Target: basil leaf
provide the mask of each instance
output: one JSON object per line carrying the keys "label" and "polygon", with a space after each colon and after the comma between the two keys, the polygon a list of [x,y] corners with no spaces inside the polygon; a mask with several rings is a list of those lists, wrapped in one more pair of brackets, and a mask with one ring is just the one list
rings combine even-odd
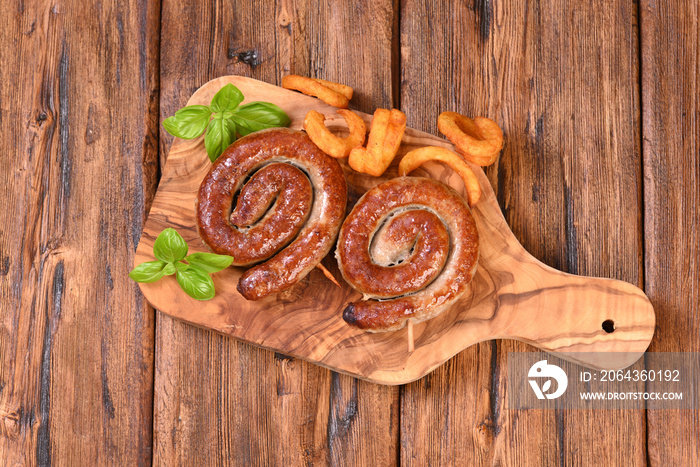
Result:
{"label": "basil leaf", "polygon": [[172,135],[184,139],[192,139],[198,137],[204,132],[211,117],[212,112],[209,107],[201,105],[188,106],[176,111],[175,115],[170,117],[163,121],[163,126],[166,131]]}
{"label": "basil leaf", "polygon": [[214,273],[222,270],[231,265],[233,257],[226,255],[220,255],[212,253],[196,252],[186,257],[185,260],[191,265],[198,267],[208,273]]}
{"label": "basil leaf", "polygon": [[152,261],[142,263],[134,268],[129,274],[130,278],[137,282],[146,283],[155,282],[163,277],[165,269],[169,264],[163,261]]}
{"label": "basil leaf", "polygon": [[215,290],[213,281],[209,275],[204,271],[194,266],[190,266],[186,271],[178,271],[176,275],[177,280],[181,288],[190,296],[198,300],[209,300],[215,296]]}
{"label": "basil leaf", "polygon": [[274,104],[267,102],[253,102],[236,108],[232,113],[232,119],[236,122],[238,132],[242,137],[253,132],[268,128],[277,127],[286,127],[290,125],[291,121],[287,115],[281,108]]}
{"label": "basil leaf", "polygon": [[175,263],[174,264],[176,271],[181,272],[187,271],[187,270],[189,267],[189,265],[180,261],[179,261]]}
{"label": "basil leaf", "polygon": [[175,273],[176,271],[176,269],[173,263],[167,263],[164,269],[163,268],[164,274],[165,275],[171,275]]}
{"label": "basil leaf", "polygon": [[154,244],[153,251],[156,258],[162,261],[169,262],[173,262],[181,260],[187,255],[188,247],[184,240],[177,231],[171,228],[165,228],[159,235]]}
{"label": "basil leaf", "polygon": [[236,131],[236,124],[230,119],[226,119],[218,114],[214,119],[210,121],[206,131],[205,140],[205,147],[211,161],[214,162],[235,139]]}
{"label": "basil leaf", "polygon": [[236,87],[229,83],[220,89],[212,99],[211,106],[212,111],[217,113],[226,111],[230,111],[236,108],[244,99],[242,92]]}

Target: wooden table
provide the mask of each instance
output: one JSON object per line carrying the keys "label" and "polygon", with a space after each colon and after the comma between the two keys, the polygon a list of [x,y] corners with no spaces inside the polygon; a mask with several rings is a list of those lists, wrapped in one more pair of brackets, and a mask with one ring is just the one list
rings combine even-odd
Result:
{"label": "wooden table", "polygon": [[469,348],[426,377],[399,388],[368,383],[175,321],[151,309],[127,274],[172,140],[159,123],[183,105],[195,89],[216,75],[239,74],[277,84],[289,72],[339,81],[355,87],[354,108],[370,113],[377,107],[398,107],[406,113],[411,127],[436,134],[436,114],[444,109],[491,117],[503,127],[507,142],[498,162],[487,171],[509,224],[522,244],[541,261],[564,271],[626,280],[643,288],[657,309],[657,330],[650,351],[695,351],[699,350],[700,227],[700,6],[696,1],[584,2],[528,1],[423,2],[379,0],[372,2],[238,1],[208,2],[64,1],[6,2],[0,6],[0,166],[2,170],[0,227],[0,465],[176,464],[497,465],[699,465],[700,411],[517,411],[505,409],[507,353],[531,348],[514,342],[487,342]]}

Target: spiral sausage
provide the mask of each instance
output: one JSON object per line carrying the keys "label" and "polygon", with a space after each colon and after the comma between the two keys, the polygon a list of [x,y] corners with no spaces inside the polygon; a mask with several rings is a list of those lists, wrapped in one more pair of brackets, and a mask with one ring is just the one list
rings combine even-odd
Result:
{"label": "spiral sausage", "polygon": [[240,139],[229,147],[213,165],[201,184],[197,197],[196,216],[199,235],[214,253],[232,255],[234,266],[255,266],[245,272],[239,281],[238,290],[246,299],[255,300],[286,289],[307,275],[332,248],[345,212],[347,190],[343,172],[338,162],[321,151],[303,132],[276,128],[257,132]]}
{"label": "spiral sausage", "polygon": [[340,231],[336,253],[341,273],[350,285],[364,294],[365,300],[351,303],[344,310],[343,317],[346,322],[369,331],[389,331],[402,328],[408,319],[420,322],[434,317],[454,303],[467,289],[477,267],[479,242],[476,226],[467,203],[455,190],[438,181],[424,178],[400,177],[390,180],[370,190],[360,199],[346,219]]}

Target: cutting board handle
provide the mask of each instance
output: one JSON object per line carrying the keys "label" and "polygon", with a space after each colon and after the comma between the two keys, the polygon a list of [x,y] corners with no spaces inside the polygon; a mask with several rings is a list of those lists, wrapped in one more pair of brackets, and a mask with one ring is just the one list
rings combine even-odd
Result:
{"label": "cutting board handle", "polygon": [[[640,358],[649,346],[655,330],[655,314],[651,303],[642,290],[630,283],[611,279],[579,276],[562,272],[544,264],[530,254],[514,236],[500,210],[495,195],[482,171],[477,171],[480,182],[485,189],[481,200],[475,207],[481,245],[480,266],[471,305],[476,307],[472,315],[479,317],[489,316],[488,331],[495,338],[516,339],[588,367],[602,369],[619,369],[631,365]],[[484,332],[480,330],[471,339]]]}
{"label": "cutting board handle", "polygon": [[525,252],[527,257],[522,255],[512,256],[500,271],[500,284],[495,295],[498,301],[496,319],[501,315],[508,318],[497,324],[504,338],[511,338],[532,344],[538,348],[589,367],[604,369],[618,369],[632,364],[641,357],[651,342],[655,326],[655,313],[649,300],[642,290],[626,282],[609,279],[585,277],[564,273],[541,263]]}

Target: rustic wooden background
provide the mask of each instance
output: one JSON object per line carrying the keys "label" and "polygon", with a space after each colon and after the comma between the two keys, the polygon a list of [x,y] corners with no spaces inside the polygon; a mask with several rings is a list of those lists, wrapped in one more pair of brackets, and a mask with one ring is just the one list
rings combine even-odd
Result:
{"label": "rustic wooden background", "polygon": [[522,244],[540,260],[563,271],[622,279],[643,287],[655,306],[658,326],[651,351],[699,351],[700,261],[700,85],[700,5],[696,0],[579,2],[500,0],[432,2],[381,0],[355,2],[228,0],[214,2],[107,0],[0,1],[0,200],[0,465],[145,465],[263,464],[406,465],[699,465],[700,411],[512,411],[504,409],[507,353],[530,348],[514,342],[486,342],[468,349],[425,378],[400,388],[374,385],[177,322],[151,309],[127,275],[171,140],[160,126],[200,85],[219,75],[238,74],[277,84],[289,72],[344,82],[356,88],[355,108],[370,113],[377,107],[398,107],[407,114],[409,126],[436,133],[435,117],[441,109],[488,116],[502,124],[507,141],[499,162],[487,171],[509,224]]}

